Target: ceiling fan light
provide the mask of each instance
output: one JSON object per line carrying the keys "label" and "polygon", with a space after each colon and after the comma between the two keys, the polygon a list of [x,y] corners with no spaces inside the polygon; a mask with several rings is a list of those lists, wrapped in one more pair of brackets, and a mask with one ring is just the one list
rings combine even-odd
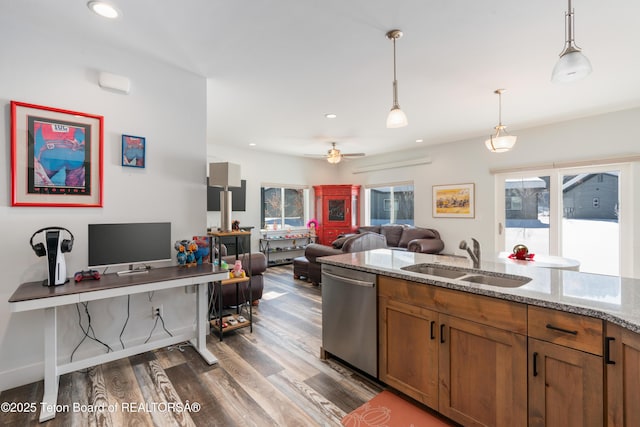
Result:
{"label": "ceiling fan light", "polygon": [[567,83],[579,80],[589,75],[593,69],[589,60],[579,49],[564,51],[553,69],[551,81],[554,83]]}
{"label": "ceiling fan light", "polygon": [[327,157],[327,161],[332,164],[336,164],[340,162],[342,157],[340,154],[336,154],[338,155],[330,155]]}
{"label": "ceiling fan light", "polygon": [[390,111],[386,123],[386,128],[398,128],[403,127],[408,125],[407,115],[401,110],[399,106],[394,106]]}

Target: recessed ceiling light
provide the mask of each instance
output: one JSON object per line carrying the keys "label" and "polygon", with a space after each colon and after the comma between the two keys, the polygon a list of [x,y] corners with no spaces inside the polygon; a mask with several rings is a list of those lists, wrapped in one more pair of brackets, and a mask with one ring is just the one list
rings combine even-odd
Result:
{"label": "recessed ceiling light", "polygon": [[110,3],[102,1],[90,1],[86,4],[93,12],[105,18],[114,19],[120,16],[120,13],[118,9]]}
{"label": "recessed ceiling light", "polygon": [[249,146],[253,147],[256,146],[256,143],[249,143]]}
{"label": "recessed ceiling light", "polygon": [[337,117],[338,116],[334,113],[326,113],[325,116],[327,119],[333,119]]}
{"label": "recessed ceiling light", "polygon": [[416,143],[422,143],[423,141],[423,139],[416,139]]}

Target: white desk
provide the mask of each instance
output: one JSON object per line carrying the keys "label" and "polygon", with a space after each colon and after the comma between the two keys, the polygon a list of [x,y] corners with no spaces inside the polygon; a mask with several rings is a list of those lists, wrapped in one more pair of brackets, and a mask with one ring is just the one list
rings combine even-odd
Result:
{"label": "white desk", "polygon": [[580,262],[578,260],[556,256],[534,254],[533,260],[521,260],[509,258],[510,252],[500,252],[496,261],[518,265],[536,267],[550,268],[568,270],[579,271]]}
{"label": "white desk", "polygon": [[[204,264],[190,268],[171,267],[152,269],[148,273],[125,276],[110,274],[105,275],[99,280],[89,280],[78,282],[71,281],[65,285],[49,287],[42,285],[42,281],[21,284],[9,300],[11,312],[17,312],[41,309],[45,309],[44,324],[44,393],[41,407],[40,422],[54,418],[58,394],[59,376],[67,373],[185,341],[189,341],[205,361],[210,364],[217,363],[217,359],[206,347],[206,336],[209,332],[208,311],[208,283],[223,280],[229,277],[228,271],[215,269],[212,264]],[[196,327],[194,333],[178,335],[84,359],[70,363],[58,364],[57,357],[57,307],[76,303],[186,286],[196,285]]]}

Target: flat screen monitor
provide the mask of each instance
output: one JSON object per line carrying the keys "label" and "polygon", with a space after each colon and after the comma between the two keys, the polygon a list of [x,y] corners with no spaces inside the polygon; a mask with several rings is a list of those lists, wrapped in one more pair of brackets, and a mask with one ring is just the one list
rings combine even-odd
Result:
{"label": "flat screen monitor", "polygon": [[[232,195],[232,211],[246,211],[246,180],[241,180],[241,187],[228,187]],[[212,187],[207,185],[207,211],[220,211],[220,193],[224,190],[220,187]]]}
{"label": "flat screen monitor", "polygon": [[137,263],[146,263],[164,261],[170,261],[172,257],[171,222],[160,222],[156,223],[130,223],[88,224],[88,259],[90,267],[111,266],[128,264],[132,266]]}

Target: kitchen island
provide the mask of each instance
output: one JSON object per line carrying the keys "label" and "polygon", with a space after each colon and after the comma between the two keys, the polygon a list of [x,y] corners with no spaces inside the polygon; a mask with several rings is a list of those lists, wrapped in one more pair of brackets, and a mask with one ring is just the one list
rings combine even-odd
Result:
{"label": "kitchen island", "polygon": [[[640,390],[640,280],[483,261],[479,270],[472,269],[469,259],[379,249],[360,253],[350,253],[320,258],[320,263],[377,274],[378,360],[378,377],[381,381],[435,409],[463,425],[509,426],[528,425],[625,426],[640,425],[640,409],[636,403]],[[490,272],[493,277],[526,277],[529,282],[516,287],[493,286],[464,280],[468,275],[458,278],[449,278],[402,269],[417,264],[481,273]]]}

